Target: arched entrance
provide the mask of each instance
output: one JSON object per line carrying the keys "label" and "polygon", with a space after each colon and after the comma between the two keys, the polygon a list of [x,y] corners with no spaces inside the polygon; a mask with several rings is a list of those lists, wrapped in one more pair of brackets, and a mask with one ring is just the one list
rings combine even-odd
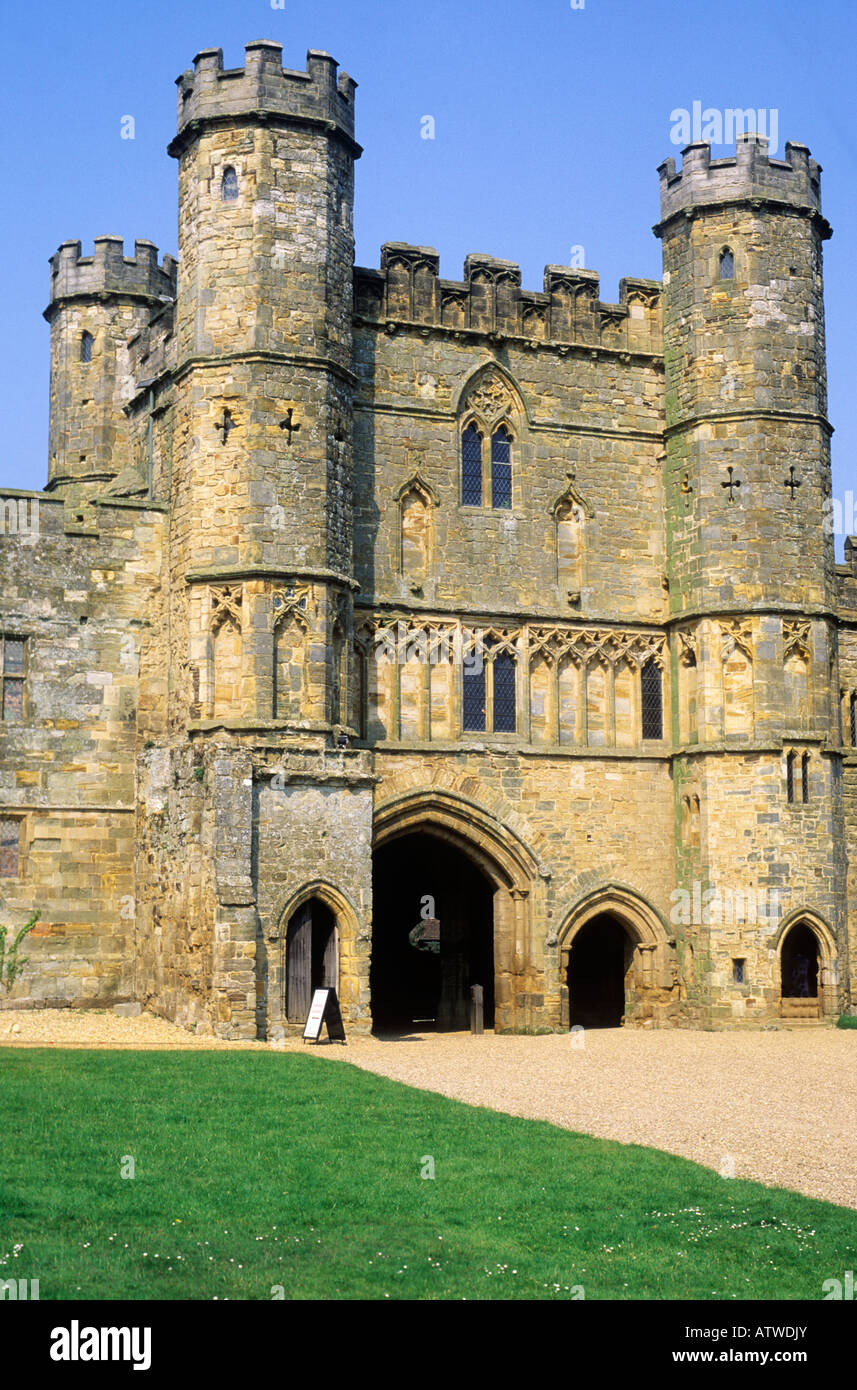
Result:
{"label": "arched entrance", "polygon": [[413,830],[376,848],[373,863],[373,930],[370,978],[373,1025],[376,1031],[460,1030],[469,1028],[471,985],[482,985],[485,1028],[494,1026],[494,883],[463,849],[429,830]]}
{"label": "arched entrance", "polygon": [[289,1023],[303,1023],[309,1010],[313,992],[317,989],[328,986],[337,988],[338,957],[336,920],[329,906],[316,897],[311,897],[296,909],[289,920],[286,934],[285,987],[285,1017]]}
{"label": "arched entrance", "polygon": [[781,991],[783,998],[808,999],[817,999],[819,976],[819,946],[815,934],[805,922],[800,922],[791,927],[783,940],[781,954]]}
{"label": "arched entrance", "polygon": [[567,973],[570,1025],[591,1028],[619,1027],[626,1011],[625,995],[627,974],[633,965],[634,944],[621,921],[609,913],[601,913],[584,924],[576,934],[569,953]]}
{"label": "arched entrance", "polygon": [[674,1001],[677,990],[674,956],[663,922],[657,911],[636,892],[622,884],[607,884],[592,891],[572,908],[559,933],[561,1022],[566,1026],[608,1027],[657,1021]]}
{"label": "arched entrance", "polygon": [[836,937],[827,922],[815,911],[800,909],[791,915],[782,923],[775,946],[779,954],[780,1012],[783,1018],[808,1019],[836,1015],[840,1009],[838,960]]}

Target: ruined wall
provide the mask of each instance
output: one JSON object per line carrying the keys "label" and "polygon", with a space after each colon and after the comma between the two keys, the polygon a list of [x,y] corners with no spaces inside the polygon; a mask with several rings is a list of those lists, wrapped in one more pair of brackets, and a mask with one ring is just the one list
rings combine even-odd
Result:
{"label": "ruined wall", "polygon": [[11,994],[12,1001],[78,1005],[127,999],[135,996],[134,753],[140,646],[146,630],[148,601],[159,574],[163,520],[159,511],[128,503],[104,503],[94,508],[97,527],[65,526],[63,502],[46,494],[28,495],[31,533],[0,536],[0,630],[26,643],[26,678],[22,720],[0,720],[0,814],[20,825],[21,851],[19,875],[0,878],[0,904],[4,922],[17,927],[37,908],[42,917],[27,942],[28,967]]}

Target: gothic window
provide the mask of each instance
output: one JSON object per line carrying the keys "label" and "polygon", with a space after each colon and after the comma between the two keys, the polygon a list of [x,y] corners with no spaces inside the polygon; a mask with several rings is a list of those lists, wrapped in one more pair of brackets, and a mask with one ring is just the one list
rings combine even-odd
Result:
{"label": "gothic window", "polygon": [[642,667],[641,678],[642,739],[661,739],[663,735],[662,673],[656,661],[651,657]]}
{"label": "gothic window", "polygon": [[852,692],[850,699],[850,741],[852,746],[857,746],[857,692]]}
{"label": "gothic window", "polygon": [[720,255],[719,268],[721,280],[730,280],[734,278],[734,255],[729,247],[723,249]]}
{"label": "gothic window", "polygon": [[493,732],[516,732],[516,664],[511,652],[499,652],[493,660]]}
{"label": "gothic window", "polygon": [[232,201],[238,199],[238,183],[236,171],[233,166],[228,166],[224,169],[221,181],[221,201]]}
{"label": "gothic window", "polygon": [[0,877],[9,878],[18,878],[20,871],[20,840],[21,820],[14,818],[1,818],[0,823]]}
{"label": "gothic window", "polygon": [[7,636],[0,636],[0,687],[2,687],[2,699],[0,699],[0,716],[3,722],[22,722],[24,715],[25,647],[24,639]]}
{"label": "gothic window", "polygon": [[809,754],[804,752],[801,762],[801,779],[802,799],[804,803],[808,803],[809,799]]}
{"label": "gothic window", "polygon": [[471,422],[463,432],[462,437],[462,505],[481,506],[482,502],[482,438],[475,425]]}
{"label": "gothic window", "polygon": [[486,728],[486,671],[484,662],[479,653],[474,653],[471,660],[466,659],[463,665],[463,683],[462,724],[463,730],[484,732]]}
{"label": "gothic window", "polygon": [[511,509],[512,503],[511,436],[505,426],[501,424],[492,437],[492,507],[496,509]]}
{"label": "gothic window", "polygon": [[787,799],[788,803],[793,803],[795,799],[794,772],[795,753],[788,753],[786,765]]}
{"label": "gothic window", "polygon": [[92,360],[92,355],[94,339],[92,334],[85,330],[81,335],[80,344],[80,362],[89,364]]}

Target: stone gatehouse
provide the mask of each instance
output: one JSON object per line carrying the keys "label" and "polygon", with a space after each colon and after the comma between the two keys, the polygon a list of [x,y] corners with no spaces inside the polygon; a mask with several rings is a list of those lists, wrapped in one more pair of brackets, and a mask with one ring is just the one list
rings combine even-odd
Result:
{"label": "stone gatehouse", "polygon": [[376,270],[353,266],[354,83],[325,52],[309,52],[306,71],[284,69],[278,43],[252,42],[241,69],[224,70],[221,50],[203,50],[178,80],[179,262],[145,241],[64,242],[51,260],[51,458],[44,492],[2,491],[0,651],[0,899],[4,924],[41,912],[8,1006],[140,1002],[183,1024],[243,1039],[299,1025],[314,986],[337,984],[348,1028],[466,1027],[471,986],[483,986],[487,1026],[515,1030],[615,1023],[716,1027],[837,1014],[855,999],[853,840],[857,815],[857,542],[834,564],[825,366],[819,166],[800,143],[773,160],[762,137],[743,137],[729,159],[695,143],[659,168],[663,281],[623,278],[617,303],[602,303],[595,271],[548,265],[542,290],[523,290],[517,264],[472,253],[460,281],[441,278],[434,249],[388,242]]}

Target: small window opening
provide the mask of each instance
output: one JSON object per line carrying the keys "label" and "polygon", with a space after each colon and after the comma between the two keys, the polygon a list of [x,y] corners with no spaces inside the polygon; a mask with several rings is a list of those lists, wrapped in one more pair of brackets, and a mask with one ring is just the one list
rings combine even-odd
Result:
{"label": "small window opening", "polygon": [[236,171],[233,166],[229,166],[224,169],[221,184],[221,201],[232,201],[238,199],[238,183]]}

